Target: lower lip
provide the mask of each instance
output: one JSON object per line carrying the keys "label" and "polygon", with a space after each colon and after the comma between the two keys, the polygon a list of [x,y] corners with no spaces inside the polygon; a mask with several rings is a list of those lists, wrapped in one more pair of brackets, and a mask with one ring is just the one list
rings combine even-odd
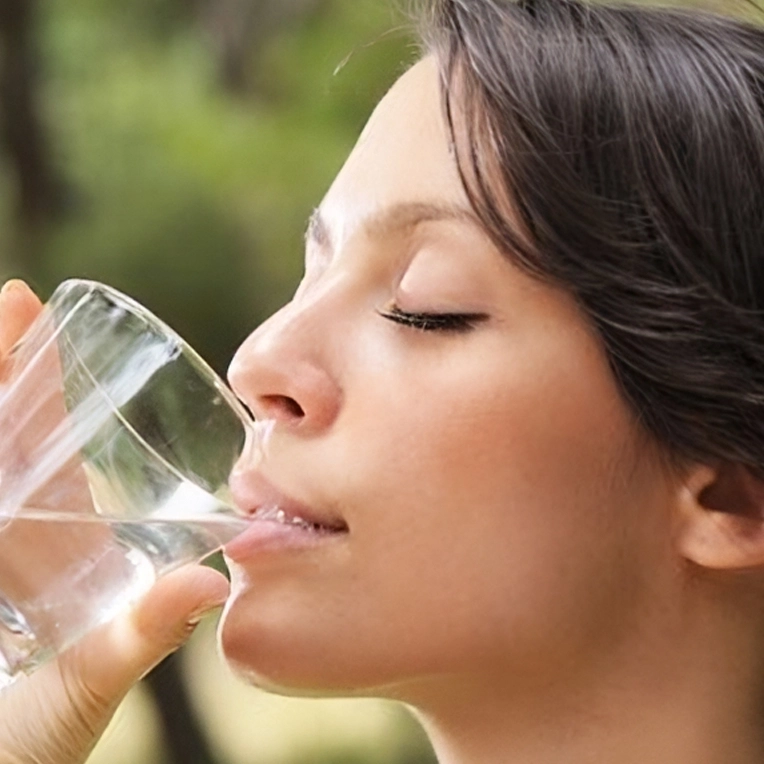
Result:
{"label": "lower lip", "polygon": [[283,524],[270,520],[253,520],[248,528],[223,547],[224,554],[235,562],[240,562],[258,555],[269,552],[283,551],[314,548],[323,544],[334,542],[343,537],[345,533],[336,533],[307,530],[294,525]]}

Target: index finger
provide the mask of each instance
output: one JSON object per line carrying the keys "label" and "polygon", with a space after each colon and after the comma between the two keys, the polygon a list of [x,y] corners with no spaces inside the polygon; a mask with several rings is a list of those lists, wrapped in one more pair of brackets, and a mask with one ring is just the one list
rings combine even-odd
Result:
{"label": "index finger", "polygon": [[0,358],[6,355],[13,346],[23,335],[42,309],[42,303],[24,281],[14,279],[7,282],[0,291]]}
{"label": "index finger", "polygon": [[0,382],[7,376],[6,357],[9,352],[22,336],[40,313],[42,309],[42,304],[40,300],[24,282],[18,279],[14,279],[5,283],[0,293]]}

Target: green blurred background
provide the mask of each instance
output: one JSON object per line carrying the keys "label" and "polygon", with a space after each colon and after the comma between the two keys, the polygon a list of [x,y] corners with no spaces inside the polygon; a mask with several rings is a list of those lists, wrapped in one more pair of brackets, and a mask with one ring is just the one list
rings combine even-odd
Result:
{"label": "green blurred background", "polygon": [[[416,43],[394,0],[0,0],[0,279],[23,276],[45,297],[65,277],[85,277],[104,281],[133,295],[169,322],[223,373],[237,345],[257,323],[288,299],[301,273],[303,231],[310,211],[319,202],[376,101],[416,54]],[[433,761],[427,742],[403,708],[370,701],[305,701],[271,697],[233,681],[214,654],[214,623],[206,622],[183,651],[135,689],[91,759],[94,764],[211,764],[215,763],[422,764]]]}
{"label": "green blurred background", "polygon": [[286,300],[300,275],[304,224],[345,157],[373,105],[413,55],[412,42],[389,3],[374,0],[5,0],[0,5],[0,90],[2,169],[0,176],[0,276],[24,275],[45,295],[62,279],[73,275],[103,280],[128,292],[159,313],[222,371],[237,344],[259,321]]}

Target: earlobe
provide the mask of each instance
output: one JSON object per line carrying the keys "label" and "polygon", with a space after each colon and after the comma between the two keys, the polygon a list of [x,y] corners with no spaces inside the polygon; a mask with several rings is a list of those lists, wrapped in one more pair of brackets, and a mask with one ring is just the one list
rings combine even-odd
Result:
{"label": "earlobe", "polygon": [[764,566],[764,479],[755,475],[747,467],[737,464],[722,464],[716,467],[698,466],[688,475],[681,488],[680,503],[680,527],[678,541],[680,553],[688,560],[703,567],[715,569],[737,569]]}

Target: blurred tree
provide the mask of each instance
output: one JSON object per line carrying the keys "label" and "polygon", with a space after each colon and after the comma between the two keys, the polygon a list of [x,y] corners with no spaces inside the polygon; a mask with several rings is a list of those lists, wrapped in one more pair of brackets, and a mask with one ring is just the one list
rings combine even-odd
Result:
{"label": "blurred tree", "polygon": [[211,746],[198,721],[185,684],[177,652],[167,658],[146,677],[145,681],[155,699],[165,742],[167,747],[167,764],[216,764],[217,760],[213,754]]}
{"label": "blurred tree", "polygon": [[[28,260],[35,260],[40,248],[34,246],[36,230],[62,213],[66,200],[66,186],[52,162],[45,131],[38,106],[38,59],[35,42],[34,29],[36,3],[32,0],[1,0],[0,5],[0,142],[12,170],[16,188],[17,222],[20,228],[22,254]],[[26,262],[27,267],[34,268],[36,263]]]}
{"label": "blurred tree", "polygon": [[254,70],[253,61],[266,42],[283,28],[295,24],[326,4],[324,0],[199,0],[200,16],[211,40],[218,63],[221,84],[227,92],[238,95],[251,93],[254,86],[252,75]]}

